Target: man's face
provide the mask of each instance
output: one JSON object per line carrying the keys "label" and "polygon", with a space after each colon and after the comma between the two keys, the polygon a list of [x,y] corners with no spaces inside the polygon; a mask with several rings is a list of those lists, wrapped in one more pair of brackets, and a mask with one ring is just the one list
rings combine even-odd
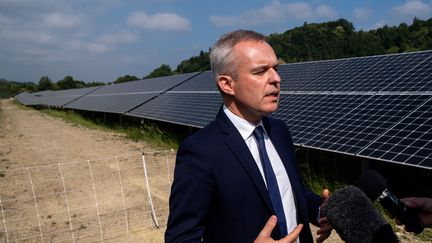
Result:
{"label": "man's face", "polygon": [[238,66],[236,77],[233,77],[233,84],[232,84],[234,100],[229,108],[236,114],[253,123],[259,122],[263,117],[277,110],[280,93],[280,77],[277,71],[278,61],[272,48],[267,42],[245,41],[237,44],[235,48],[236,61]]}

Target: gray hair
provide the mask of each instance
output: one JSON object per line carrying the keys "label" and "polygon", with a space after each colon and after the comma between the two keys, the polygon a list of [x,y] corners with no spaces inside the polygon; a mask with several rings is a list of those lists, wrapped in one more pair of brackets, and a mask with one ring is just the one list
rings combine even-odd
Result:
{"label": "gray hair", "polygon": [[246,30],[238,30],[229,32],[221,36],[219,40],[215,43],[210,53],[210,63],[214,78],[217,80],[219,75],[229,75],[235,78],[238,75],[237,70],[237,65],[235,62],[235,55],[233,52],[235,45],[243,41],[254,41],[258,42],[262,41],[266,42],[266,37],[262,34],[254,31]]}

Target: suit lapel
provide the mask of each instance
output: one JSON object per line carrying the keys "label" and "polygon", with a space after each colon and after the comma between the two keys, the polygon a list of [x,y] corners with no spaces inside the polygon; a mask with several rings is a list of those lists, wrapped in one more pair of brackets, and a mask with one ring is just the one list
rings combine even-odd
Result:
{"label": "suit lapel", "polygon": [[255,161],[242,137],[235,127],[225,114],[221,108],[216,118],[217,123],[218,123],[222,133],[227,135],[225,141],[228,146],[237,159],[237,160],[243,167],[257,189],[264,201],[270,211],[273,211],[266,187],[262,178],[262,176],[257,166]]}

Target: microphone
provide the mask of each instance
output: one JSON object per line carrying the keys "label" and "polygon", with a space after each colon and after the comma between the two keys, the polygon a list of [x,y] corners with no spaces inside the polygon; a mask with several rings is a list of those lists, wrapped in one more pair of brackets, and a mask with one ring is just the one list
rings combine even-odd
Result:
{"label": "microphone", "polygon": [[400,221],[404,224],[407,230],[416,233],[414,234],[419,234],[423,231],[424,227],[423,223],[413,211],[412,209],[408,207],[397,198],[387,187],[387,183],[385,179],[375,170],[369,169],[364,172],[358,179],[354,184],[358,187],[363,190],[363,191],[369,199],[373,201],[377,199],[377,200],[385,209],[388,213]]}
{"label": "microphone", "polygon": [[370,199],[366,196],[362,190],[354,186],[349,186],[335,191],[324,204],[321,208],[321,215],[327,217],[329,223],[336,231],[342,240],[348,243],[356,243],[360,242],[365,243],[371,243],[386,242],[388,243],[399,242],[397,237],[393,231],[391,225],[387,222],[373,205]]}

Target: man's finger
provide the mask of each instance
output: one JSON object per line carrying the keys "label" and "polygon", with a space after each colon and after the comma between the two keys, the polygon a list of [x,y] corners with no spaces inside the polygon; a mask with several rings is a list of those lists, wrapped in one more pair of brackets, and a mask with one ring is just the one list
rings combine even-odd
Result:
{"label": "man's finger", "polygon": [[330,236],[331,232],[328,232],[324,234],[320,234],[318,238],[316,239],[316,243],[321,243],[325,241],[323,240],[325,240]]}
{"label": "man's finger", "polygon": [[324,189],[322,193],[322,196],[323,200],[327,200],[328,199],[330,195],[330,191],[328,189]]}
{"label": "man's finger", "polygon": [[303,224],[298,224],[294,229],[294,230],[290,232],[287,236],[279,240],[278,242],[282,243],[290,242],[288,243],[295,242],[296,242],[297,238],[298,238],[301,231],[303,227]]}
{"label": "man's finger", "polygon": [[329,224],[325,224],[327,225],[324,225],[316,232],[318,235],[325,234],[328,232],[331,232],[332,228]]}
{"label": "man's finger", "polygon": [[261,231],[258,236],[258,238],[263,238],[270,237],[271,233],[276,225],[277,223],[277,217],[274,215],[272,215],[269,219],[264,227]]}

